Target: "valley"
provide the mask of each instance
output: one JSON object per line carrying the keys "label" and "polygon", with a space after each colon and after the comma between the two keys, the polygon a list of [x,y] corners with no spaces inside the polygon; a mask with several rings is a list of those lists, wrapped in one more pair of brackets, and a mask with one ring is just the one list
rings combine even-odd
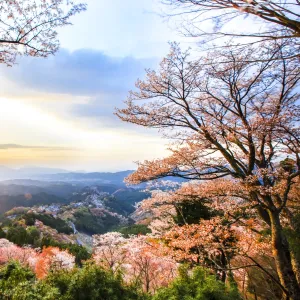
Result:
{"label": "valley", "polygon": [[[134,212],[137,203],[149,197],[149,193],[140,188],[131,188],[124,185],[122,176],[129,172],[115,173],[97,173],[98,181],[79,180],[81,175],[77,174],[77,182],[59,181],[48,181],[29,178],[19,179],[11,179],[0,182],[0,237],[5,238],[20,246],[28,244],[37,247],[42,247],[46,245],[69,244],[83,246],[90,250],[92,246],[92,234],[102,234],[112,231],[118,231],[134,225],[135,221],[131,216]],[[53,178],[62,174],[48,174],[39,176]],[[92,174],[86,173],[83,178],[95,178]],[[105,174],[101,178],[99,174]],[[72,175],[66,175],[69,179]]]}

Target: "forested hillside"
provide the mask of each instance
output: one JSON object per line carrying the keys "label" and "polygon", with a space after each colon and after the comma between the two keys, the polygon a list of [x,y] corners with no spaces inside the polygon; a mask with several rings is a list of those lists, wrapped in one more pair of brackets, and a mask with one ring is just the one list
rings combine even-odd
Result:
{"label": "forested hillside", "polygon": [[0,239],[0,300],[300,300],[300,0],[281,1],[277,0],[174,0],[90,1],[86,4],[76,0],[1,0],[0,5],[0,137]]}

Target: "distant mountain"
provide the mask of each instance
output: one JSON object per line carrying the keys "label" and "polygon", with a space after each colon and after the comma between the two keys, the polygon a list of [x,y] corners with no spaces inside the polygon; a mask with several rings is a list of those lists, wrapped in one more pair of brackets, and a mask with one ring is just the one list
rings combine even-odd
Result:
{"label": "distant mountain", "polygon": [[26,167],[18,169],[15,169],[4,166],[0,166],[0,180],[15,179],[26,179],[37,178],[41,175],[44,174],[54,174],[65,173],[69,172],[69,171],[62,169],[54,168],[34,167]]}
{"label": "distant mountain", "polygon": [[15,196],[3,195],[0,196],[0,214],[2,214],[16,207],[31,207],[37,205],[49,205],[55,203],[62,203],[60,204],[68,203],[68,200],[58,197],[57,196],[45,193],[34,194],[36,195],[27,194],[19,195]]}
{"label": "distant mountain", "polygon": [[28,186],[13,184],[8,184],[2,185],[0,182],[0,195],[5,195],[12,196],[28,194],[36,194],[41,193],[46,191],[41,187],[35,186]]}
{"label": "distant mountain", "polygon": [[109,172],[102,172],[80,173],[71,172],[67,173],[47,174],[40,175],[39,177],[41,180],[52,181],[77,182],[98,183],[112,184],[124,186],[124,178],[126,177],[133,172],[135,171],[131,170],[126,170],[128,171],[113,172],[115,173]]}
{"label": "distant mountain", "polygon": [[[135,171],[131,170],[116,172],[92,172],[88,173],[82,172],[72,172],[62,169],[49,168],[35,167],[28,167],[24,168],[16,169],[9,168],[4,166],[0,166],[0,180],[4,181],[13,180],[19,180],[22,185],[40,185],[40,183],[30,182],[30,181],[35,181],[68,182],[81,183],[85,185],[91,185],[96,183],[113,184],[117,185],[124,186],[123,179]],[[26,183],[23,181],[26,180]]]}
{"label": "distant mountain", "polygon": [[77,185],[69,183],[61,182],[48,182],[29,180],[9,180],[0,182],[0,195],[5,195],[14,196],[19,195],[30,194],[34,195],[40,193],[46,193],[54,195],[60,197],[68,198],[72,196],[76,192],[82,189],[84,185],[77,184]]}
{"label": "distant mountain", "polygon": [[44,187],[49,185],[49,183],[44,181],[29,179],[9,179],[1,181],[0,180],[0,185],[14,185],[31,186]]}
{"label": "distant mountain", "polygon": [[[117,172],[70,172],[62,169],[44,168],[34,168],[36,167],[29,168],[13,169],[1,166],[0,167],[0,185],[0,194],[4,194],[1,191],[1,185],[18,184],[16,185],[33,186],[47,188],[54,183],[53,189],[57,190],[59,185],[62,185],[60,190],[64,190],[67,187],[63,184],[68,184],[73,186],[70,190],[74,189],[74,186],[78,186],[82,187],[96,185],[109,185],[113,186],[111,190],[117,187],[126,187],[124,180],[128,175],[134,172],[134,170],[129,170]],[[158,181],[162,181],[181,182],[185,181],[184,179],[172,177],[167,177]],[[141,184],[136,187],[139,188],[144,188],[147,184]],[[66,194],[56,194],[60,196],[66,196]]]}
{"label": "distant mountain", "polygon": [[[113,172],[100,172],[80,173],[70,172],[66,173],[52,174],[45,174],[38,176],[39,180],[51,181],[60,182],[68,182],[77,184],[79,183],[87,185],[95,185],[108,184],[115,185],[121,187],[125,187],[124,179],[135,171],[133,170],[125,170],[127,171]],[[178,183],[186,181],[185,179],[172,177],[169,176],[157,181],[165,181],[178,182]],[[145,184],[141,184],[136,187],[141,188],[145,187]]]}

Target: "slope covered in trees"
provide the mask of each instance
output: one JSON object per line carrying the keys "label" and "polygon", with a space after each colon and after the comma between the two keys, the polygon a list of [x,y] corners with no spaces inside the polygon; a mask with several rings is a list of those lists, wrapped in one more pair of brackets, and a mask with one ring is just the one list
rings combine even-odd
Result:
{"label": "slope covered in trees", "polygon": [[[162,0],[176,11],[172,14],[186,16],[181,32],[201,40],[200,52],[195,53],[190,49],[184,50],[176,43],[171,44],[170,52],[156,70],[147,69],[145,79],[136,81],[136,89],[130,92],[124,107],[117,109],[116,114],[122,121],[161,131],[164,137],[170,140],[167,157],[139,162],[136,172],[120,172],[116,178],[107,173],[80,174],[74,173],[46,174],[43,179],[52,180],[102,182],[116,183],[124,174],[128,175],[126,182],[132,185],[140,185],[150,181],[156,187],[144,192],[129,189],[113,191],[113,186],[102,188],[96,185],[74,192],[67,201],[56,205],[35,206],[29,211],[23,207],[8,212],[0,231],[0,296],[9,299],[80,299],[235,299],[271,299],[300,300],[300,205],[300,151],[299,36],[300,28],[299,1]],[[52,5],[47,2],[39,6],[40,12],[34,19],[46,34],[27,40],[36,28],[24,16],[24,9],[31,13],[37,9],[26,0],[23,7],[18,6],[20,1],[5,1],[0,10],[12,23],[7,31],[5,24],[0,29],[2,50],[0,61],[11,65],[17,55],[47,56],[57,50],[55,27],[67,25],[69,17],[85,9],[85,5],[70,2],[71,10],[59,9],[64,1],[51,1],[57,20],[47,21],[53,14],[44,12]],[[76,229],[93,235],[93,247],[91,253],[75,243]],[[243,15],[258,22],[244,31],[229,26],[244,20]],[[156,181],[171,177],[180,178],[178,184],[160,188]],[[10,197],[17,203],[26,201],[38,204],[35,195],[25,194],[21,200],[15,195]],[[134,216],[139,224],[131,224],[130,214],[139,200]],[[203,23],[207,24],[211,30],[203,31]],[[7,197],[3,196],[4,205],[10,205]],[[44,235],[44,228],[53,233],[49,236]],[[24,52],[11,45],[20,44]],[[72,226],[73,234],[65,234],[71,229],[67,225]],[[48,201],[47,197],[39,197],[40,201]]]}
{"label": "slope covered in trees", "polygon": [[[137,81],[135,90],[130,92],[125,108],[118,109],[116,114],[121,120],[149,128],[159,128],[172,143],[169,148],[171,155],[167,157],[138,163],[138,170],[126,178],[128,183],[137,184],[170,176],[175,176],[192,181],[171,192],[166,191],[154,192],[151,198],[143,201],[139,209],[150,216],[152,232],[156,232],[168,244],[171,255],[182,261],[203,265],[215,271],[217,277],[224,282],[233,275],[236,281],[241,283],[240,289],[244,289],[246,281],[250,282],[252,271],[258,268],[264,272],[264,281],[276,286],[271,293],[273,298],[300,299],[300,256],[294,245],[299,243],[299,229],[297,225],[299,216],[300,145],[299,126],[299,96],[298,89],[300,77],[297,28],[289,31],[290,36],[281,36],[271,33],[267,39],[257,39],[242,50],[233,43],[218,47],[197,58],[192,58],[190,50],[182,51],[177,43],[172,44],[170,53],[162,61],[158,70],[146,70],[146,79]],[[244,8],[246,13],[256,13],[247,8],[248,3],[263,18],[263,12],[259,12],[261,5],[272,14],[277,9],[281,10],[280,18],[284,19],[285,10],[279,6],[271,12],[269,7],[255,1],[235,3],[202,1],[168,1],[172,4],[184,5],[201,19],[208,8],[213,6],[220,10]],[[243,290],[245,298],[249,291]],[[287,29],[281,28],[280,35]],[[282,26],[290,27],[283,21]]]}
{"label": "slope covered in trees", "polygon": [[69,202],[66,199],[49,194],[43,193],[39,193],[37,194],[26,194],[14,196],[5,195],[1,195],[0,198],[0,214],[2,214],[14,208],[15,207],[32,207],[36,205],[47,205],[59,203],[65,203]]}

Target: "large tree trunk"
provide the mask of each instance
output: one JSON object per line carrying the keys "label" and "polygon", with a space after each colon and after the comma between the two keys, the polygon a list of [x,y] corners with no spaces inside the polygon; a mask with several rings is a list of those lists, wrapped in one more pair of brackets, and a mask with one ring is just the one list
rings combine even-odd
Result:
{"label": "large tree trunk", "polygon": [[291,260],[293,269],[296,276],[296,277],[298,284],[299,286],[300,284],[300,264],[298,259],[297,258],[295,253],[291,252]]}
{"label": "large tree trunk", "polygon": [[288,242],[286,238],[283,233],[282,227],[280,221],[278,212],[270,211],[269,212],[270,219],[271,223],[272,241],[272,247],[273,255],[275,260],[277,271],[280,281],[284,288],[288,291],[289,295],[287,295],[286,299],[296,300],[300,300],[300,288],[297,281],[296,276],[293,270],[291,259],[291,255]]}
{"label": "large tree trunk", "polygon": [[[295,252],[295,249],[291,249],[291,259],[294,272],[295,272],[298,283],[300,286],[300,264],[299,255]],[[290,225],[292,229],[295,233],[298,232],[299,229],[297,228],[298,226],[293,214],[286,206],[284,209],[285,217],[287,217],[289,221]]]}

